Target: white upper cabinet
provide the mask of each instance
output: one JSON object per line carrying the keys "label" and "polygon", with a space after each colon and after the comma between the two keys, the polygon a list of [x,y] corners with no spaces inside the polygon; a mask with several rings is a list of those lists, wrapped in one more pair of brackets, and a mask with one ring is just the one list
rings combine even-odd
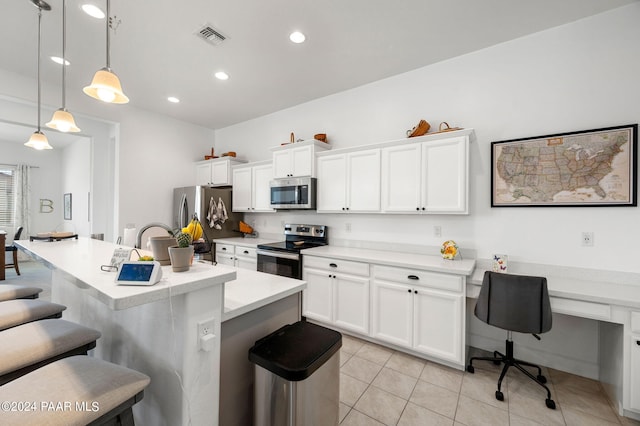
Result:
{"label": "white upper cabinet", "polygon": [[244,163],[246,162],[230,157],[224,157],[226,158],[221,158],[202,161],[196,163],[196,185],[207,186],[227,186],[232,185],[232,179],[231,166]]}
{"label": "white upper cabinet", "polygon": [[423,167],[422,180],[422,199],[428,213],[468,213],[467,203],[468,199],[468,137],[459,137],[451,139],[426,143],[422,143],[422,163]]}
{"label": "white upper cabinet", "polygon": [[468,214],[468,155],[469,135],[431,141],[386,147],[382,149],[382,166],[381,170],[382,184],[382,212],[399,213],[435,213]]}
{"label": "white upper cabinet", "polygon": [[305,141],[278,147],[272,148],[273,154],[273,178],[297,177],[306,176],[316,177],[315,170],[315,153],[323,150],[330,149],[329,145],[323,142],[313,140],[311,141]]}
{"label": "white upper cabinet", "polygon": [[232,195],[233,203],[232,210],[238,212],[275,212],[270,206],[270,190],[269,183],[272,178],[272,162],[262,162],[233,167],[233,190]]}
{"label": "white upper cabinet", "polygon": [[317,158],[318,187],[317,194],[317,212],[378,212],[380,208],[380,149],[373,149],[340,154],[322,155]]}

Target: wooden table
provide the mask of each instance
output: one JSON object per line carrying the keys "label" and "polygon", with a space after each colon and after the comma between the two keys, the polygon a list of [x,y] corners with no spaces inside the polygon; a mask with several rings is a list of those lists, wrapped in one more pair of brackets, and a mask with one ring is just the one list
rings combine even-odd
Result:
{"label": "wooden table", "polygon": [[5,280],[5,271],[6,267],[5,262],[5,256],[6,232],[4,231],[0,231],[0,280]]}

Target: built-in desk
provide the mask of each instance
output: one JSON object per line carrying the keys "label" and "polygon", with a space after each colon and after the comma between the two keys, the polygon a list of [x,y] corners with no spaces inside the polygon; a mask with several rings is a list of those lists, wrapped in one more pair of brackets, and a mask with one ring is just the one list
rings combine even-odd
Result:
{"label": "built-in desk", "polygon": [[[509,273],[542,276],[546,277],[554,319],[553,330],[544,334],[541,342],[530,339],[528,335],[514,335],[520,358],[552,367],[597,379],[604,385],[611,398],[618,403],[619,413],[640,420],[640,274],[510,262]],[[467,280],[468,313],[467,345],[492,351],[501,349],[504,344],[504,333],[477,320],[472,314],[475,304],[470,300],[478,296],[484,272],[490,268],[489,261],[478,261],[476,269]]]}

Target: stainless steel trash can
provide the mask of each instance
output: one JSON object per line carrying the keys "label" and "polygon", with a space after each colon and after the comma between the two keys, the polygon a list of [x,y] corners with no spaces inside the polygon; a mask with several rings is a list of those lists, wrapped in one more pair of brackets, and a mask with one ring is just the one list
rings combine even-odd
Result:
{"label": "stainless steel trash can", "polygon": [[311,426],[338,425],[339,415],[339,349],[343,343],[341,333],[303,320],[283,327],[260,340],[249,350],[249,360],[255,364],[254,403],[254,426]]}

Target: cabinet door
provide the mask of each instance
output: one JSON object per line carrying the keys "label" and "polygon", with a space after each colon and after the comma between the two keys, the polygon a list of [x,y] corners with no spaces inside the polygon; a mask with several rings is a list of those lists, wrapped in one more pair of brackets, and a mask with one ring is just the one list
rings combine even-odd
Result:
{"label": "cabinet door", "polygon": [[317,210],[324,212],[344,212],[347,205],[346,202],[346,155],[334,155],[317,158],[318,175],[317,194]]}
{"label": "cabinet door", "polygon": [[235,266],[235,258],[233,254],[234,253],[230,253],[222,252],[218,251],[217,253],[216,251],[216,259],[217,263],[230,266]]}
{"label": "cabinet door", "polygon": [[369,307],[370,303],[369,294],[369,279],[339,274],[334,277],[334,324],[340,327],[367,335],[369,335]]}
{"label": "cabinet door", "polygon": [[314,162],[315,160],[313,146],[305,146],[291,149],[292,155],[291,162],[292,160],[292,173],[294,177],[307,176],[311,176],[315,177],[315,173]]}
{"label": "cabinet door", "polygon": [[257,260],[258,259],[245,257],[237,256],[235,260],[235,265],[236,267],[255,271],[256,269],[257,271]]}
{"label": "cabinet door", "polygon": [[292,155],[290,149],[286,149],[282,150],[273,152],[272,158],[273,160],[273,172],[274,178],[282,178],[291,176],[292,172]]}
{"label": "cabinet door", "polygon": [[211,185],[211,164],[209,163],[196,164],[196,185],[207,186]]}
{"label": "cabinet door", "polygon": [[376,212],[380,210],[380,149],[350,153],[348,157],[347,174],[347,206],[349,211],[366,212]]}
{"label": "cabinet door", "polygon": [[423,207],[426,207],[426,212],[439,213],[467,213],[468,183],[467,173],[468,153],[468,137],[459,137],[440,141],[435,141],[422,144],[422,169],[423,173],[422,192]]}
{"label": "cabinet door", "polygon": [[418,287],[414,287],[414,322],[413,345],[415,350],[446,360],[463,364],[462,335],[464,328],[462,321],[463,296],[461,295]]}
{"label": "cabinet door", "polygon": [[270,205],[270,188],[269,184],[273,177],[273,167],[271,163],[266,165],[258,166],[253,167],[252,188],[253,188],[252,201],[253,210],[265,212],[274,212]]}
{"label": "cabinet door", "polygon": [[304,280],[307,281],[307,287],[303,292],[303,314],[307,317],[328,323],[332,323],[332,305],[333,301],[332,288],[332,284],[333,280],[328,272],[314,269],[304,268]]}
{"label": "cabinet door", "polygon": [[219,161],[211,164],[211,179],[212,185],[230,185],[231,183],[230,164],[226,161]]}
{"label": "cabinet door", "polygon": [[232,211],[242,212],[250,211],[252,207],[252,167],[244,167],[242,168],[237,168],[233,169]]}
{"label": "cabinet door", "polygon": [[382,180],[381,184],[382,188],[382,210],[389,212],[416,212],[421,210],[421,144],[408,144],[384,148],[382,151],[382,164],[381,168]]}
{"label": "cabinet door", "polygon": [[413,311],[413,296],[411,288],[409,286],[383,281],[374,281],[372,288],[373,289],[372,310],[372,337],[395,344],[406,347],[411,347],[412,343]]}
{"label": "cabinet door", "polygon": [[640,335],[631,335],[629,344],[630,358],[630,408],[634,410],[640,411]]}

